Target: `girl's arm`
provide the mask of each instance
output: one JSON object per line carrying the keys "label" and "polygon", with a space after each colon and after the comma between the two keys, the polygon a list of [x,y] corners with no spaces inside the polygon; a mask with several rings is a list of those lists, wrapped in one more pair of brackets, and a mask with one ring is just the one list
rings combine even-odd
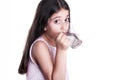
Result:
{"label": "girl's arm", "polygon": [[61,50],[57,50],[57,53],[55,61],[54,69],[53,76],[53,80],[65,80],[66,74],[66,51]]}
{"label": "girl's arm", "polygon": [[66,74],[66,51],[68,47],[69,42],[65,35],[64,34],[60,34],[56,40],[57,48],[55,60],[55,62],[54,64],[52,60],[47,46],[44,42],[40,41],[36,42],[33,47],[33,53],[32,57],[33,56],[35,60],[38,64],[43,73],[46,80],[65,80]]}
{"label": "girl's arm", "polygon": [[66,55],[67,51],[67,50],[69,46],[70,42],[67,38],[66,35],[65,35],[62,33],[60,33],[57,38],[56,40],[57,52],[55,60],[54,71],[53,76],[54,74],[53,79],[56,80],[65,80],[66,74],[66,57],[67,53]]}
{"label": "girl's arm", "polygon": [[41,69],[44,76],[45,80],[52,80],[53,66],[53,62],[50,55],[48,48],[48,47],[44,42],[40,41],[36,42],[33,46],[33,50],[32,48],[33,54],[32,55],[39,66],[40,70]]}

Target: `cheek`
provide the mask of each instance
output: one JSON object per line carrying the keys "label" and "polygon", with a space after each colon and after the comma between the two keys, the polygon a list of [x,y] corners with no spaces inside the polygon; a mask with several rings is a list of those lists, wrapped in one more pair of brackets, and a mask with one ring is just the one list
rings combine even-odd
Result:
{"label": "cheek", "polygon": [[53,31],[51,32],[53,36],[56,36],[54,37],[59,36],[57,35],[61,32],[57,29],[53,29],[55,30],[51,30]]}
{"label": "cheek", "polygon": [[61,29],[60,31],[60,26],[52,26],[51,28],[52,32],[56,34],[59,33],[60,33]]}
{"label": "cheek", "polygon": [[60,32],[58,28],[56,27],[55,27],[51,26],[53,27],[49,26],[47,28],[47,32],[51,37],[56,38]]}

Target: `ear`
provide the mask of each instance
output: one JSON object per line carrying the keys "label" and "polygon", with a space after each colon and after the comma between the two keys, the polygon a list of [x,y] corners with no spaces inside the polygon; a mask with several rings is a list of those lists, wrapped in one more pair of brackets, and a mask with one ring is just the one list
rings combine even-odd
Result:
{"label": "ear", "polygon": [[47,28],[45,26],[44,31],[47,31]]}

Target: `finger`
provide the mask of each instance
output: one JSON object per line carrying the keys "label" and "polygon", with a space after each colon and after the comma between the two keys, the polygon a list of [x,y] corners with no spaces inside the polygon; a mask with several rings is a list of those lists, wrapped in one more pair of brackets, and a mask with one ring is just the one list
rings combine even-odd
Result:
{"label": "finger", "polygon": [[67,35],[65,34],[63,34],[62,38],[61,36],[61,41],[65,41],[69,39]]}
{"label": "finger", "polygon": [[65,35],[63,33],[59,33],[56,39],[57,41],[61,40],[63,35]]}

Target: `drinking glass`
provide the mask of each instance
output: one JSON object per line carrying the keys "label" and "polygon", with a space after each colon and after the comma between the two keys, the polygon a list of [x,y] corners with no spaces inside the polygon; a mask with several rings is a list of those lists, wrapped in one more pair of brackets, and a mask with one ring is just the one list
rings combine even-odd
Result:
{"label": "drinking glass", "polygon": [[70,29],[68,33],[66,33],[66,34],[68,38],[69,40],[70,38],[70,43],[71,41],[70,46],[73,50],[74,49],[78,47],[82,44],[82,40],[80,40],[77,34],[76,34],[74,29],[73,26],[70,26]]}
{"label": "drinking glass", "polygon": [[82,39],[81,41],[75,33],[68,33],[66,34],[68,38],[69,40],[70,38],[70,45],[72,49],[74,49],[78,47],[82,44]]}

